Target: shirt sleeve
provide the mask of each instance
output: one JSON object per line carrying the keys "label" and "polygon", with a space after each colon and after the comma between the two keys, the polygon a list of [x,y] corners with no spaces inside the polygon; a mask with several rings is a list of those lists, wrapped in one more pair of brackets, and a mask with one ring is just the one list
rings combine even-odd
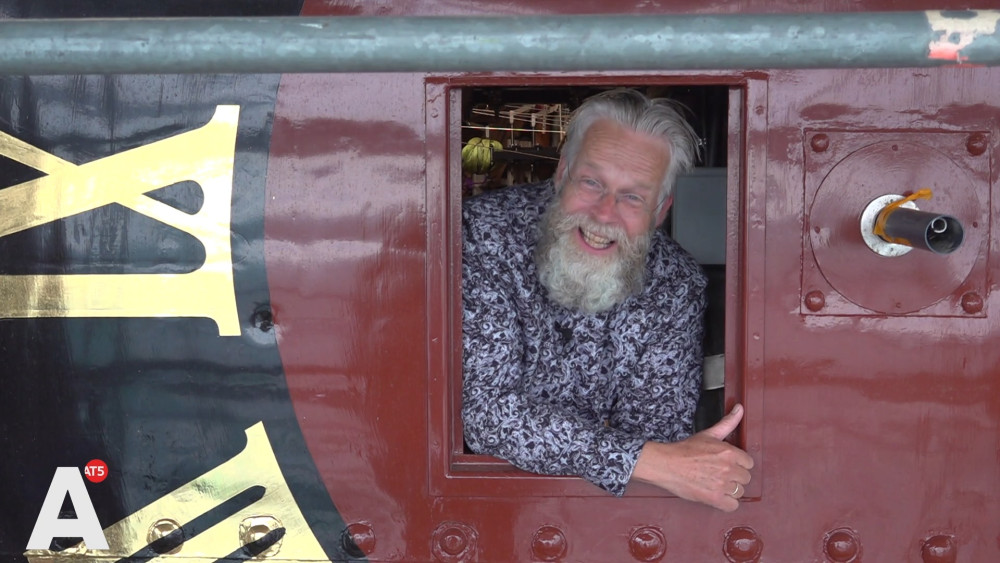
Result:
{"label": "shirt sleeve", "polygon": [[523,347],[531,344],[524,342],[515,294],[519,286],[513,266],[496,257],[503,253],[486,241],[478,241],[467,234],[463,254],[463,400],[462,413],[466,442],[473,451],[502,458],[522,469],[540,474],[580,476],[615,495],[623,494],[639,453],[645,440],[622,429],[612,427],[523,392]]}

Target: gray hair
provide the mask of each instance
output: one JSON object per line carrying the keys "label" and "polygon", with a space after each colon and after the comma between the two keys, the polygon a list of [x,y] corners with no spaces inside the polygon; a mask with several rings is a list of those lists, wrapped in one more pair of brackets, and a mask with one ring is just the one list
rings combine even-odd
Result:
{"label": "gray hair", "polygon": [[699,137],[680,113],[684,106],[678,102],[665,98],[650,98],[633,89],[620,88],[598,94],[587,99],[573,114],[568,129],[562,155],[566,162],[562,177],[556,180],[559,185],[563,184],[581,148],[584,136],[592,124],[603,119],[610,119],[633,131],[664,140],[670,149],[670,160],[662,185],[660,200],[656,206],[657,210],[663,205],[672,193],[677,174],[693,169],[698,153]]}

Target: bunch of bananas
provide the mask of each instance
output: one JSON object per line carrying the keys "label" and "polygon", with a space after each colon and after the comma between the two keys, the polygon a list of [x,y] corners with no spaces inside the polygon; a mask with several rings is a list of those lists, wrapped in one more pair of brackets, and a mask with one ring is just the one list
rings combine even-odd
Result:
{"label": "bunch of bananas", "polygon": [[462,167],[464,171],[474,174],[484,174],[493,166],[493,150],[502,150],[502,145],[498,140],[485,139],[474,137],[468,141],[461,151]]}

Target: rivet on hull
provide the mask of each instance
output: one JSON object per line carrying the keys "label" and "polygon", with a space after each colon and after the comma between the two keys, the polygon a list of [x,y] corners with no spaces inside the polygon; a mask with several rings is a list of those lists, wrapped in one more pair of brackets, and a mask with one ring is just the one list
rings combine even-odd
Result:
{"label": "rivet on hull", "polygon": [[969,314],[977,314],[983,310],[984,303],[982,298],[977,292],[966,292],[961,299],[961,305],[964,311]]}
{"label": "rivet on hull", "polygon": [[921,549],[921,555],[923,563],[955,563],[957,558],[957,548],[952,537],[947,535],[935,535],[925,540]]}
{"label": "rivet on hull", "polygon": [[736,527],[729,530],[725,536],[723,548],[723,552],[728,561],[732,563],[756,563],[759,559],[763,550],[763,542],[755,531],[749,527]]}
{"label": "rivet on hull", "polygon": [[544,561],[555,561],[562,557],[566,552],[568,547],[564,533],[558,528],[554,526],[542,526],[535,533],[532,540],[531,547],[532,553],[536,559]]}
{"label": "rivet on hull", "polygon": [[255,555],[255,559],[261,559],[276,556],[280,551],[283,536],[279,535],[275,538],[273,534],[280,529],[282,534],[284,527],[280,521],[270,516],[252,516],[244,519],[239,526],[239,532],[241,543],[246,546],[259,542],[264,543],[257,549],[262,549]]}
{"label": "rivet on hull", "polygon": [[812,137],[810,141],[810,145],[814,152],[823,152],[827,150],[829,146],[829,137],[824,134],[817,134]]}
{"label": "rivet on hull", "polygon": [[639,561],[648,562],[660,561],[666,553],[666,543],[664,535],[659,528],[649,526],[645,526],[636,529],[632,533],[629,540],[629,546],[630,552],[635,559]]}
{"label": "rivet on hull", "polygon": [[814,290],[808,293],[805,298],[805,305],[810,311],[817,312],[824,308],[825,304],[825,296],[822,291]]}
{"label": "rivet on hull", "polygon": [[478,535],[475,529],[465,524],[458,522],[444,522],[437,527],[433,533],[431,549],[433,554],[437,560],[446,563],[470,562],[478,560]]}
{"label": "rivet on hull", "polygon": [[362,522],[356,522],[348,525],[341,534],[341,548],[349,557],[360,558],[372,554],[376,546],[376,537],[372,528],[369,524]]}
{"label": "rivet on hull", "polygon": [[824,551],[828,558],[835,563],[852,563],[859,560],[861,549],[861,542],[856,532],[848,528],[838,528],[827,533],[824,540]]}
{"label": "rivet on hull", "polygon": [[154,551],[159,554],[175,554],[179,553],[183,545],[183,534],[180,533],[165,540],[163,540],[181,528],[180,524],[171,519],[165,518],[156,521],[149,529],[147,535],[147,543],[150,544]]}
{"label": "rivet on hull", "polygon": [[988,149],[988,139],[986,135],[982,133],[974,133],[968,137],[966,145],[967,150],[971,155],[976,156],[982,155]]}

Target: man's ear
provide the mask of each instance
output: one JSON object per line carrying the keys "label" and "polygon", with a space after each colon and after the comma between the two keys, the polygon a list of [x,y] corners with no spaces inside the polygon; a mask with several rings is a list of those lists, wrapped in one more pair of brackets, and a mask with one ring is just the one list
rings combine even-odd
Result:
{"label": "man's ear", "polygon": [[656,222],[656,227],[659,227],[664,222],[666,217],[669,210],[672,205],[673,199],[673,194],[667,198],[667,200],[659,207],[661,208],[657,211]]}
{"label": "man's ear", "polygon": [[564,157],[560,157],[554,177],[555,183],[557,187],[562,185],[566,168],[566,161]]}

